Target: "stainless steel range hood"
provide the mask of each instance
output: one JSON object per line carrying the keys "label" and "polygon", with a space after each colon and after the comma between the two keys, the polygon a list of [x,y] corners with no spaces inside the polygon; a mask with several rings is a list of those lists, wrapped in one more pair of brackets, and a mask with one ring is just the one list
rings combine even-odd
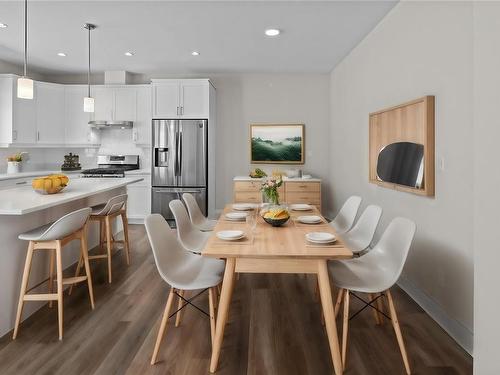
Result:
{"label": "stainless steel range hood", "polygon": [[96,120],[94,121],[89,121],[88,123],[90,127],[97,129],[132,129],[133,127],[133,121],[102,121]]}

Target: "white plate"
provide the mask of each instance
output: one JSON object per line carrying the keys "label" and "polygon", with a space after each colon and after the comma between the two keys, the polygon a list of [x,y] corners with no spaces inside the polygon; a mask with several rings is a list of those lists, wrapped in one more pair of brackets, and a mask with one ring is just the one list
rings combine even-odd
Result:
{"label": "white plate", "polygon": [[312,233],[307,233],[305,236],[308,241],[315,243],[331,243],[336,241],[336,237],[332,234],[327,232],[310,232]]}
{"label": "white plate", "polygon": [[228,220],[235,221],[244,221],[246,218],[248,214],[247,212],[229,212],[225,214],[226,219]]}
{"label": "white plate", "polygon": [[322,222],[322,218],[320,216],[314,215],[307,215],[303,216],[300,216],[296,219],[300,222],[306,224],[317,224]]}
{"label": "white plate", "polygon": [[237,204],[233,204],[232,207],[235,210],[240,211],[244,211],[253,210],[256,206],[255,204],[249,203],[235,203]]}
{"label": "white plate", "polygon": [[219,239],[231,241],[238,240],[244,237],[245,235],[244,231],[238,230],[227,230],[225,231],[220,231],[216,233],[216,234]]}
{"label": "white plate", "polygon": [[312,206],[308,204],[293,204],[289,206],[292,210],[299,211],[307,211],[312,209]]}

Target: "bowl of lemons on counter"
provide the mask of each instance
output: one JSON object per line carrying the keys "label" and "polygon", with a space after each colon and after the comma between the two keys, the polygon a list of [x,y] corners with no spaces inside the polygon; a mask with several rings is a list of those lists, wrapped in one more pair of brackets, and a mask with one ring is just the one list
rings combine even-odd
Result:
{"label": "bowl of lemons on counter", "polygon": [[283,207],[273,207],[275,208],[271,208],[266,212],[264,213],[263,218],[265,222],[273,226],[274,227],[278,227],[283,225],[284,224],[289,220],[290,216],[287,209]]}
{"label": "bowl of lemons on counter", "polygon": [[32,186],[35,191],[39,193],[44,195],[49,194],[55,194],[60,192],[69,184],[69,179],[66,175],[62,174],[53,174],[48,176],[40,177],[36,178],[32,180]]}

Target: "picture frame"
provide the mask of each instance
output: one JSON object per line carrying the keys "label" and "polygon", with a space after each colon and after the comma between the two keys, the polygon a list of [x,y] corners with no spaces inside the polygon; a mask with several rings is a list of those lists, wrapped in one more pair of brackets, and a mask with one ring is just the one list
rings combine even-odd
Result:
{"label": "picture frame", "polygon": [[249,142],[250,156],[251,164],[305,164],[305,124],[250,124]]}

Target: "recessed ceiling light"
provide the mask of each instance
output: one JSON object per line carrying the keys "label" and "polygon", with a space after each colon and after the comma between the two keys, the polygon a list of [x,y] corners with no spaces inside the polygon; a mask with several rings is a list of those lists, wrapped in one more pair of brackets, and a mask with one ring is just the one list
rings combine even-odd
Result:
{"label": "recessed ceiling light", "polygon": [[268,36],[272,37],[277,36],[280,34],[280,30],[278,29],[270,28],[272,29],[266,29],[265,31],[265,35]]}
{"label": "recessed ceiling light", "polygon": [[191,56],[198,56],[201,54],[199,52],[195,51],[194,50],[191,54],[193,55]]}
{"label": "recessed ceiling light", "polygon": [[134,53],[129,51],[128,51],[124,53],[125,55],[126,56],[130,57],[134,55]]}
{"label": "recessed ceiling light", "polygon": [[61,57],[66,57],[67,56],[66,53],[62,52],[57,53],[57,55]]}
{"label": "recessed ceiling light", "polygon": [[3,23],[0,22],[0,28],[6,28],[9,26],[7,24]]}

